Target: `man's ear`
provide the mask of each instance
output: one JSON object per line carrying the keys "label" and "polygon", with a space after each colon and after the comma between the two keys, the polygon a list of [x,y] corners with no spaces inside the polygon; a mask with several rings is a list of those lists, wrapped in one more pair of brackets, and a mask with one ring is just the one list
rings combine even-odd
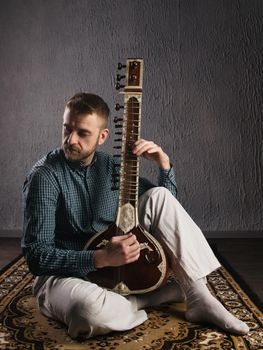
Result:
{"label": "man's ear", "polygon": [[106,128],[104,129],[101,131],[100,130],[100,134],[98,144],[101,145],[105,142],[107,138],[109,133],[109,129]]}

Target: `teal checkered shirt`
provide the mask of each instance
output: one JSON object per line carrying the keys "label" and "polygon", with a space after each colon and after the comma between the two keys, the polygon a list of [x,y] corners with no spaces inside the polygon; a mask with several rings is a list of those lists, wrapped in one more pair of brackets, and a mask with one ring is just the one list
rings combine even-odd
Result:
{"label": "teal checkered shirt", "polygon": [[[102,152],[96,152],[92,163],[87,167],[68,161],[65,157],[62,149],[57,149],[49,153],[35,164],[25,182],[23,190],[24,208],[24,220],[22,246],[24,255],[30,270],[35,275],[51,275],[83,277],[89,272],[95,270],[93,259],[94,251],[83,250],[84,244],[96,233],[103,230],[115,220],[118,203],[118,190],[112,190],[112,176],[115,162],[114,157]],[[172,167],[170,170],[160,170],[159,174],[158,185],[166,187],[175,197],[177,193],[174,171]],[[139,195],[155,186],[143,177],[139,179]]]}

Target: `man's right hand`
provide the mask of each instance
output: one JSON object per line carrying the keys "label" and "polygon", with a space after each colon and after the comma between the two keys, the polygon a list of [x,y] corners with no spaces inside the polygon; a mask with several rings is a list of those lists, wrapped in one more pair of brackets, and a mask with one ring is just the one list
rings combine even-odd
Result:
{"label": "man's right hand", "polygon": [[110,266],[120,266],[137,261],[140,255],[140,246],[137,240],[135,235],[131,233],[125,235],[112,237],[108,244],[102,249],[96,250],[94,253],[94,264],[95,268],[100,268]]}

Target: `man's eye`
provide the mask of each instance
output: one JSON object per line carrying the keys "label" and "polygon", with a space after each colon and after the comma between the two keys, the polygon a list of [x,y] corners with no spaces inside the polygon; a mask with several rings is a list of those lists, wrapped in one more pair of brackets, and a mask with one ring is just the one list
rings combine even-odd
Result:
{"label": "man's eye", "polygon": [[69,134],[71,132],[70,129],[65,126],[64,127],[64,133]]}
{"label": "man's eye", "polygon": [[84,138],[85,137],[89,136],[89,134],[85,132],[79,132],[79,136]]}

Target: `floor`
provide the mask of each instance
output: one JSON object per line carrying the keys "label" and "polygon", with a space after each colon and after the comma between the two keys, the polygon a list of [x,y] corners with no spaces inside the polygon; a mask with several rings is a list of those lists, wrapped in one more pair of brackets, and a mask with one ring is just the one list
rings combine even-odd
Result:
{"label": "floor", "polygon": [[18,238],[0,238],[0,269],[2,268],[10,262],[20,254],[22,254],[20,244],[20,239]]}
{"label": "floor", "polygon": [[216,247],[216,249],[225,262],[226,262],[225,267],[229,267],[233,269],[243,281],[246,286],[255,294],[256,300],[257,298],[263,307],[263,238],[243,239],[233,238],[235,239],[211,239],[207,241],[213,246],[211,247]]}
{"label": "floor", "polygon": [[[229,267],[233,269],[244,282],[247,287],[253,292],[258,300],[263,304],[263,239],[236,239],[238,238],[231,239],[227,239],[209,239],[208,242],[219,254],[224,260]],[[20,241],[18,238],[0,238],[0,269],[10,262],[17,256],[21,254]]]}

